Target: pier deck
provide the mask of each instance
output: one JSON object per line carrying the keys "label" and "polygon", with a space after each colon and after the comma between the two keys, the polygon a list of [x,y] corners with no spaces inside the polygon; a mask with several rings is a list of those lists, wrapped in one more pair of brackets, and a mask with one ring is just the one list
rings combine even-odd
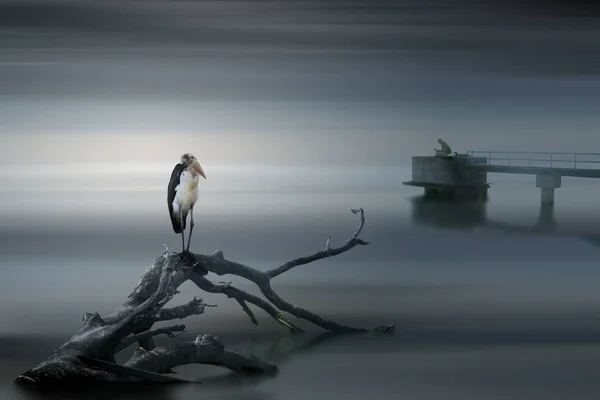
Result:
{"label": "pier deck", "polygon": [[446,157],[424,156],[414,156],[412,166],[412,181],[403,182],[404,185],[421,187],[425,188],[425,194],[456,199],[462,198],[471,199],[487,199],[487,193],[489,186],[487,179],[488,173],[527,174],[536,176],[536,186],[541,189],[541,204],[553,205],[554,201],[554,194],[556,189],[561,187],[563,177],[600,178],[600,153],[564,152],[525,152],[478,150],[470,150],[465,153]]}

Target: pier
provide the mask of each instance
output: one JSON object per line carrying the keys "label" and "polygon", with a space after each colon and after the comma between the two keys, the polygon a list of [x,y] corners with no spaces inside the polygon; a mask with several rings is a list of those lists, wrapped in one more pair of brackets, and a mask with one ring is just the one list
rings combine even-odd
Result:
{"label": "pier", "polygon": [[463,154],[456,154],[452,156],[413,156],[412,161],[412,180],[402,184],[424,188],[426,196],[449,198],[457,200],[487,200],[489,185],[487,179],[489,173],[527,174],[536,176],[536,185],[541,191],[541,205],[554,205],[555,190],[561,187],[563,177],[600,178],[600,153],[568,152],[526,152],[479,150],[470,150]]}

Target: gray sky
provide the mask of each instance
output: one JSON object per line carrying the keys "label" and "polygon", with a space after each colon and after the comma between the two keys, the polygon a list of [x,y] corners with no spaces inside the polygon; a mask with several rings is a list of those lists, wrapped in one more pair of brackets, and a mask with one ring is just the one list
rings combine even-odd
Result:
{"label": "gray sky", "polygon": [[443,136],[459,151],[476,148],[551,150],[600,149],[597,137],[600,59],[600,24],[594,23],[598,14],[592,6],[513,2],[448,2],[256,1],[152,1],[82,1],[0,1],[0,132],[4,137],[0,157],[2,164],[31,163],[31,158],[42,164],[90,162],[170,162],[184,151],[194,151],[207,165],[226,164],[406,164],[407,156],[431,151],[437,137]]}
{"label": "gray sky", "polygon": [[[0,0],[0,387],[47,354],[42,341],[6,341],[23,333],[67,337],[80,326],[82,312],[108,313],[124,299],[165,244],[178,252],[181,239],[171,231],[166,204],[166,185],[174,164],[185,151],[197,155],[207,175],[195,211],[196,223],[191,249],[205,254],[221,248],[226,257],[263,270],[324,248],[328,236],[339,246],[357,227],[349,208],[364,207],[367,221],[362,237],[372,243],[333,258],[291,270],[272,284],[286,300],[342,322],[363,326],[397,323],[396,347],[383,340],[379,350],[354,341],[350,346],[368,354],[343,353],[286,364],[279,379],[255,392],[245,385],[241,395],[270,398],[295,387],[293,381],[311,381],[324,397],[362,396],[361,387],[334,387],[338,376],[357,377],[371,398],[397,383],[401,369],[403,393],[430,391],[433,399],[480,388],[484,398],[516,391],[566,397],[560,389],[586,391],[597,379],[592,362],[570,347],[555,346],[552,354],[540,346],[511,350],[505,346],[478,354],[455,347],[437,354],[422,343],[465,343],[583,341],[598,337],[598,254],[600,181],[567,179],[556,193],[556,217],[561,235],[539,236],[492,231],[482,225],[533,227],[539,215],[539,193],[533,176],[491,176],[490,202],[478,209],[447,209],[406,199],[422,191],[400,184],[410,178],[410,156],[429,154],[441,135],[459,152],[471,149],[562,151],[600,151],[600,9],[580,1],[457,0],[343,1],[232,1]],[[184,303],[196,296],[219,306],[185,322],[191,334],[237,330],[246,339],[282,329],[260,310],[254,310],[261,324],[254,328],[234,300],[201,292],[188,281],[170,306]],[[257,290],[235,278],[208,276],[213,281],[230,281],[258,295]],[[471,229],[456,229],[471,220],[483,224]],[[366,376],[375,377],[374,385],[363,385]]]}
{"label": "gray sky", "polygon": [[[435,282],[597,282],[597,248],[574,238],[534,238],[499,234],[465,233],[413,227],[407,196],[419,193],[400,184],[410,177],[410,155],[430,154],[439,136],[446,138],[456,152],[477,148],[553,151],[600,150],[598,104],[600,97],[600,26],[597,11],[579,4],[534,6],[533,2],[482,2],[200,1],[21,1],[0,1],[0,243],[2,278],[4,314],[27,323],[27,313],[59,310],[69,317],[100,303],[105,307],[128,290],[165,242],[178,249],[179,239],[170,229],[165,201],[167,179],[183,151],[197,155],[209,179],[202,182],[193,247],[205,253],[220,247],[227,256],[264,268],[323,247],[329,234],[337,244],[356,228],[351,207],[364,207],[369,215],[365,236],[374,243],[325,265],[314,265],[289,275],[288,282],[342,281]],[[503,177],[493,178],[491,218],[508,223],[535,223],[540,193],[528,176],[514,179],[524,185],[508,190]],[[567,191],[568,181],[557,193],[559,220],[573,235],[596,232],[595,203],[598,193],[589,180]],[[93,292],[99,282],[113,290]]]}

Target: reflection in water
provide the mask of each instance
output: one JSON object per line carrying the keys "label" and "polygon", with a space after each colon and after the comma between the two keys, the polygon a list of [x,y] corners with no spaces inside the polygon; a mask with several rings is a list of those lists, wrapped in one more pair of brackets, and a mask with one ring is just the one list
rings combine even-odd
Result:
{"label": "reflection in water", "polygon": [[429,225],[444,229],[472,229],[476,227],[485,227],[513,233],[524,233],[547,234],[556,232],[558,224],[554,216],[554,204],[541,204],[538,218],[534,226],[525,226],[488,219],[486,212],[487,202],[479,201],[459,201],[431,198],[427,196],[420,196],[409,199],[412,205],[412,222],[421,225]]}
{"label": "reflection in water", "polygon": [[[288,332],[278,339],[272,342],[267,343],[266,346],[256,342],[251,342],[249,346],[249,353],[264,359],[280,367],[293,356],[305,353],[318,348],[320,346],[334,341],[342,337],[348,337],[349,334],[341,334],[328,331],[318,335],[313,335],[302,333],[296,333]],[[253,376],[240,374],[230,374],[214,378],[209,381],[204,380],[204,384],[210,384],[228,386],[234,384],[256,384],[273,377],[262,375],[257,375]]]}
{"label": "reflection in water", "polygon": [[[43,387],[20,385],[14,384],[17,395],[24,399],[31,400],[77,400],[82,398],[95,400],[118,399],[168,400],[181,398],[182,391],[196,394],[198,398],[238,399],[257,400],[268,400],[274,398],[274,395],[260,391],[257,385],[275,377],[270,376],[238,374],[234,372],[209,378],[203,376],[194,378],[200,385],[183,383],[175,384],[131,383],[122,383],[89,385],[83,386],[77,385],[50,387]],[[280,367],[296,355],[304,354],[316,349],[320,346],[333,342],[337,339],[349,336],[331,332],[325,332],[319,335],[303,334],[292,334],[288,332],[274,341],[250,344],[251,354],[276,364]]]}
{"label": "reflection in water", "polygon": [[421,225],[432,225],[440,228],[463,229],[470,229],[486,223],[486,203],[479,201],[456,201],[432,198],[428,196],[411,197],[412,209],[412,219],[414,223]]}
{"label": "reflection in water", "polygon": [[14,384],[16,391],[23,399],[34,400],[74,400],[79,399],[100,400],[111,399],[118,400],[122,399],[167,400],[171,400],[175,398],[173,392],[173,385],[157,384],[142,384],[138,383],[116,384],[80,385],[66,385],[58,387],[43,387],[20,385]]}
{"label": "reflection in water", "polygon": [[588,243],[592,244],[596,246],[600,247],[600,235],[584,235],[586,236],[581,236],[581,239]]}
{"label": "reflection in water", "polygon": [[558,226],[558,223],[554,217],[554,204],[549,204],[541,203],[539,215],[535,228],[538,232],[542,232],[546,233],[551,232],[555,232]]}

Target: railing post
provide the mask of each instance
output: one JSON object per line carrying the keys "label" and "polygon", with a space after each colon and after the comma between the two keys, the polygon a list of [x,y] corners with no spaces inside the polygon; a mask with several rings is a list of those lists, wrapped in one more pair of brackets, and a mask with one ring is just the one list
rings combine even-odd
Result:
{"label": "railing post", "polygon": [[528,152],[528,166],[531,167],[531,152]]}
{"label": "railing post", "polygon": [[574,169],[578,168],[577,167],[577,153],[575,150],[574,155]]}
{"label": "railing post", "polygon": [[488,150],[488,165],[491,165],[491,150]]}
{"label": "railing post", "polygon": [[512,165],[511,164],[511,153],[509,150],[508,155],[508,166]]}
{"label": "railing post", "polygon": [[550,168],[552,168],[553,164],[553,154],[551,151],[550,156]]}

